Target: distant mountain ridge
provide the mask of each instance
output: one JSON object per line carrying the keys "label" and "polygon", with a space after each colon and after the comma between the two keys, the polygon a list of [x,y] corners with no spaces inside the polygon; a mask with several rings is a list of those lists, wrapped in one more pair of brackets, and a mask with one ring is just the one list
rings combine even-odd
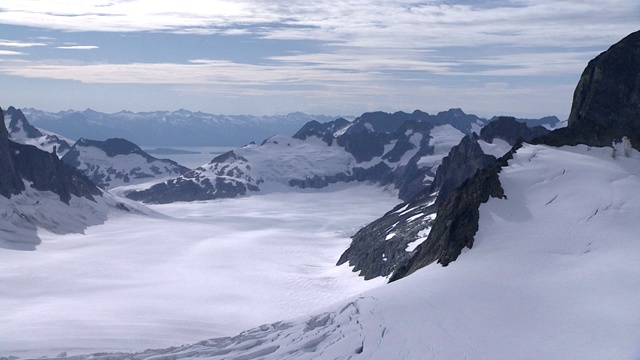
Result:
{"label": "distant mountain ridge", "polygon": [[[263,116],[237,115],[217,115],[201,112],[193,112],[188,110],[141,112],[120,111],[112,114],[102,113],[89,109],[82,111],[69,110],[52,113],[31,108],[21,109],[32,125],[64,136],[74,140],[85,138],[104,141],[109,138],[124,138],[141,146],[242,146],[252,142],[258,143],[273,135],[293,135],[304,125],[313,121],[323,124],[340,118],[339,116],[311,115],[300,112],[295,112],[285,115]],[[348,131],[359,132],[367,125],[376,131],[391,132],[407,120],[420,122],[424,121],[436,124],[450,124],[464,133],[479,131],[479,127],[469,125],[478,122],[485,124],[491,121],[470,114],[466,114],[460,109],[452,109],[433,115],[417,110],[411,113],[399,112],[391,114],[379,111],[363,113],[359,118],[346,117],[346,121],[353,121],[355,125]],[[552,127],[560,122],[556,117],[547,117],[533,121]]]}
{"label": "distant mountain ridge", "polygon": [[125,139],[114,138],[103,141],[79,139],[61,159],[65,163],[77,168],[86,174],[93,183],[102,188],[108,189],[123,185],[131,185],[149,181],[154,178],[175,176],[186,173],[189,169],[171,160],[155,158],[144,151],[138,146]]}
{"label": "distant mountain ridge", "polygon": [[214,158],[211,162],[174,179],[126,194],[131,199],[153,203],[205,200],[241,196],[271,188],[275,185],[302,188],[321,188],[336,183],[369,181],[382,185],[390,185],[399,190],[399,198],[408,200],[430,184],[442,159],[463,137],[480,131],[489,121],[470,114],[466,114],[460,109],[451,109],[433,116],[417,110],[410,114],[401,112],[391,114],[382,112],[366,113],[351,122],[341,118],[324,123],[313,120],[307,123],[291,137],[281,135],[268,138],[260,145],[249,145]]}
{"label": "distant mountain ridge", "polygon": [[60,138],[60,136],[53,134],[45,134],[41,130],[30,124],[23,112],[11,106],[6,110],[4,117],[5,126],[7,126],[9,138],[14,141],[22,144],[33,145],[45,151],[50,152],[54,151],[61,158],[70,148],[70,143],[65,139]]}
{"label": "distant mountain ridge", "polygon": [[[44,151],[35,146],[22,144],[12,140],[4,122],[0,126],[0,248],[20,250],[34,250],[39,243],[38,227],[59,234],[83,232],[88,226],[104,223],[110,211],[121,211],[139,213],[149,212],[142,206],[126,200],[117,198],[95,186],[85,175],[76,169],[62,162],[54,152]],[[15,125],[28,135],[40,137],[37,129],[31,128],[25,123],[19,125],[16,121]],[[4,117],[4,112],[0,108],[0,117]],[[14,116],[12,120],[20,119]]]}
{"label": "distant mountain ridge", "polygon": [[259,142],[273,135],[280,134],[291,135],[307,122],[314,120],[322,123],[334,120],[338,117],[322,115],[312,115],[296,112],[285,115],[263,116],[237,115],[218,115],[181,109],[176,111],[133,112],[123,111],[111,114],[103,113],[89,109],[82,111],[67,110],[54,113],[28,108],[22,110],[33,126],[54,132],[75,140],[85,138],[104,141],[109,138],[124,138],[139,145],[186,146],[243,146],[253,141]]}

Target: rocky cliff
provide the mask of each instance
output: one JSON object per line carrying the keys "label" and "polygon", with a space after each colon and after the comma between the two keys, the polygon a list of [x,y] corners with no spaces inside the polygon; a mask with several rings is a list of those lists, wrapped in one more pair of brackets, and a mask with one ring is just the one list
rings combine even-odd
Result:
{"label": "rocky cliff", "polygon": [[337,266],[347,262],[366,279],[382,276],[388,276],[399,267],[405,265],[418,245],[426,241],[433,225],[440,205],[465,181],[475,175],[477,171],[490,165],[496,161],[496,157],[483,151],[482,146],[488,147],[497,139],[502,140],[509,147],[497,156],[501,156],[520,140],[530,140],[550,131],[538,125],[532,128],[512,117],[498,117],[482,129],[479,137],[475,134],[465,136],[458,145],[452,147],[437,169],[433,182],[427,187],[423,187],[421,191],[415,192],[413,197],[370,224],[364,227],[353,236],[351,244],[338,260]]}
{"label": "rocky cliff", "polygon": [[21,110],[15,108],[11,106],[6,110],[5,115],[9,120],[8,124],[9,138],[15,142],[27,145],[32,145],[47,152],[54,152],[61,158],[70,148],[70,144],[59,136],[54,134],[46,134],[37,128],[30,124],[26,117]]}
{"label": "rocky cliff", "polygon": [[182,174],[190,170],[171,160],[163,159],[158,159],[148,154],[135,144],[125,139],[114,138],[101,141],[82,139],[78,140],[68,152],[62,157],[62,161],[77,168],[86,174],[92,182],[100,187],[108,189],[119,186],[137,184],[161,177],[165,178]]}
{"label": "rocky cliff", "polygon": [[[556,130],[547,135],[532,139],[533,143],[557,146],[583,144],[593,146],[611,146],[613,141],[619,141],[624,137],[629,138],[634,146],[638,146],[640,138],[640,31],[628,36],[597,57],[588,64],[576,88],[568,127]],[[465,182],[446,199],[438,210],[437,217],[427,239],[417,247],[406,264],[399,266],[391,277],[391,282],[404,277],[423,267],[435,262],[446,265],[457,258],[465,247],[471,248],[478,228],[478,207],[490,197],[503,197],[503,193],[498,176],[502,168],[518,149],[518,144],[509,153]]]}
{"label": "rocky cliff", "polygon": [[620,141],[622,137],[628,137],[635,148],[640,148],[640,31],[629,35],[589,62],[581,76],[575,91],[567,128],[556,131],[540,141],[552,145],[573,145],[581,143],[596,146],[609,146],[614,141]]}

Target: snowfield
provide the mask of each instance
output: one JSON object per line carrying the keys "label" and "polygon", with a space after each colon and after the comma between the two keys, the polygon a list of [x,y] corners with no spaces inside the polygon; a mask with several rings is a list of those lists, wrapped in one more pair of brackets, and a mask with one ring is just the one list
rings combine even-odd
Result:
{"label": "snowfield", "polygon": [[311,311],[383,284],[383,280],[366,283],[347,267],[336,267],[335,263],[357,230],[398,203],[397,193],[375,186],[362,184],[357,186],[332,186],[324,190],[277,193],[227,200],[150,206],[165,216],[135,216],[113,214],[106,223],[86,229],[85,234],[58,235],[39,229],[38,235],[42,242],[35,251],[0,250],[0,356],[33,357],[47,355],[124,351],[132,352],[196,342],[203,339],[228,335],[263,324],[307,314]]}
{"label": "snowfield", "polygon": [[[126,354],[84,356],[77,359],[180,359],[194,356],[203,359],[601,359],[638,359],[640,355],[640,263],[639,220],[640,206],[640,153],[620,145],[617,149],[580,146],[558,148],[524,145],[499,175],[507,199],[492,198],[480,207],[480,222],[473,249],[467,251],[447,267],[431,265],[402,280],[373,289],[306,315],[248,330],[232,338],[218,338],[184,346]],[[63,332],[74,332],[76,324],[44,319],[31,312],[59,297],[68,298],[69,285],[34,287],[33,279],[46,279],[43,269],[12,254],[0,262],[19,264],[24,277],[30,273],[31,286],[12,284],[11,291],[4,291],[1,309],[22,309],[12,318],[0,320],[4,325],[0,338],[22,348],[38,347],[52,349],[64,339],[58,333],[54,339],[45,338],[36,319]],[[206,281],[176,285],[188,262],[176,261],[185,250],[162,254],[149,244],[153,259],[164,258],[162,264],[145,264],[144,268],[159,267],[172,286],[163,287],[169,303],[183,303],[149,325],[158,326],[179,311],[183,322],[170,323],[176,330],[170,340],[175,346],[184,341],[184,332],[197,328],[197,322],[188,323],[189,315],[198,312],[203,326],[214,332],[234,333],[232,328],[215,329],[215,308],[243,299],[226,294],[207,309],[190,309],[188,304],[205,303],[194,288],[206,288]],[[103,288],[117,289],[131,280],[115,279],[86,283],[76,303],[58,302],[74,308],[75,317],[86,313],[85,307],[98,300],[104,306],[126,307],[142,301],[151,312],[160,292],[131,283],[132,289],[118,290],[133,297],[124,300]],[[299,279],[302,266],[269,252],[268,270],[278,281]],[[296,310],[296,293],[281,297],[284,303],[275,304],[266,286],[253,279],[251,296],[261,307],[268,303]],[[131,326],[113,327],[113,317],[85,318],[87,328],[77,332],[114,330],[101,336],[122,334]],[[207,266],[222,265],[213,277],[224,283],[225,272],[245,271],[249,282],[259,273],[237,267],[232,271],[224,270],[224,256]],[[256,317],[261,310],[237,307],[238,316]],[[119,271],[119,275],[133,272],[138,282],[146,279],[141,268]],[[101,251],[97,267],[110,268],[109,255]],[[194,239],[200,246],[186,248],[199,253],[214,243]],[[69,247],[80,242],[65,238],[48,245]],[[372,285],[349,278],[350,291]],[[67,257],[68,251],[58,254],[57,264],[73,264]],[[261,235],[255,244],[282,236],[264,236],[266,230],[257,230]],[[314,255],[324,258],[330,251],[317,245]],[[348,292],[333,287],[331,299],[337,299]],[[157,242],[170,228],[163,228],[149,242]],[[306,237],[324,227],[314,223]],[[241,221],[250,229],[260,221]],[[344,216],[353,216],[352,212],[341,212],[334,222]],[[3,269],[2,274],[14,274],[17,269]],[[162,269],[166,262],[182,266]],[[133,256],[131,250],[120,253],[120,257]],[[130,313],[132,321],[145,313]],[[99,293],[105,300],[94,299],[92,292]],[[302,284],[315,283],[302,275]],[[273,216],[281,221],[288,220],[275,212]],[[104,247],[110,242],[96,239]],[[48,246],[35,253],[53,250]],[[55,268],[47,267],[48,272],[59,272]],[[111,248],[116,253],[122,244]],[[25,262],[31,270],[21,269]]]}

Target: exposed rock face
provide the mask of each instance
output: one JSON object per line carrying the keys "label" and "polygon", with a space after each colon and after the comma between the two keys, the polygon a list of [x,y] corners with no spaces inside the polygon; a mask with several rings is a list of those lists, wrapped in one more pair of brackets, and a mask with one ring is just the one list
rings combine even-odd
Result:
{"label": "exposed rock face", "polygon": [[129,192],[126,196],[131,199],[151,203],[170,203],[176,201],[187,201],[208,200],[222,198],[231,198],[247,194],[247,191],[259,191],[258,186],[264,181],[260,179],[254,179],[248,171],[248,160],[241,156],[237,156],[232,150],[213,159],[209,164],[190,171],[177,178],[154,185],[146,190]]}
{"label": "exposed rock face", "polygon": [[351,245],[340,257],[338,265],[347,262],[367,280],[379,276],[388,276],[399,267],[404,265],[413,255],[415,246],[425,241],[434,223],[439,206],[465,181],[475,175],[477,171],[488,166],[496,161],[496,157],[484,153],[479,143],[480,139],[489,143],[501,138],[513,146],[517,139],[530,139],[550,131],[539,126],[532,129],[512,117],[501,117],[494,120],[481,130],[481,138],[474,134],[463,138],[458,145],[452,147],[447,156],[443,158],[433,181],[429,187],[424,188],[408,201],[389,212],[379,219],[366,226],[353,236]]}
{"label": "exposed rock face", "polygon": [[478,170],[483,168],[492,163],[497,159],[493,156],[484,154],[476,139],[469,136],[465,136],[459,145],[452,148],[447,157],[444,158],[430,189],[430,193],[438,193],[436,205],[440,204],[459,186],[467,179],[474,175]]}
{"label": "exposed rock face", "polygon": [[[576,89],[568,127],[556,130],[544,136],[536,138],[532,142],[558,146],[583,144],[593,146],[610,146],[613,141],[619,141],[623,137],[628,137],[636,148],[640,143],[640,31],[626,37],[590,62],[584,72]],[[478,211],[480,204],[487,201],[489,197],[504,197],[498,176],[501,169],[519,148],[517,143],[510,152],[493,164],[480,171],[451,194],[438,209],[438,215],[427,240],[418,246],[407,263],[399,267],[391,277],[391,281],[397,280],[423,267],[435,262],[446,265],[455,260],[465,246],[471,249],[478,226]]]}
{"label": "exposed rock face", "polygon": [[34,138],[43,136],[43,133],[28,122],[21,110],[17,109],[11,106],[6,110],[5,114],[10,116],[11,120],[8,129],[10,133],[24,132],[25,135],[30,138]]}
{"label": "exposed rock face", "polygon": [[537,126],[530,127],[525,124],[527,123],[522,123],[511,117],[500,116],[498,117],[483,128],[480,132],[480,138],[485,141],[491,143],[496,138],[504,140],[513,146],[518,140],[530,141],[535,138],[548,134],[551,131],[539,125]]}
{"label": "exposed rock face", "polygon": [[334,138],[333,134],[345,128],[352,123],[342,117],[335,120],[325,123],[321,123],[315,120],[313,120],[307,123],[291,137],[298,139],[303,140],[311,136],[315,136],[321,138],[330,146]]}
{"label": "exposed rock face", "polygon": [[47,152],[54,152],[59,156],[63,156],[70,148],[69,143],[56,135],[50,134],[45,134],[28,122],[22,111],[11,106],[7,110],[5,114],[10,118],[8,129],[10,139],[18,143],[29,145],[33,145]]}
{"label": "exposed rock face", "polygon": [[489,197],[504,198],[504,192],[497,176],[501,170],[513,156],[519,145],[516,145],[512,150],[500,159],[477,173],[471,178],[466,181],[457,189],[439,206],[436,220],[426,240],[418,246],[407,262],[397,268],[389,280],[394,281],[411,274],[417,270],[436,261],[446,267],[450,262],[455,261],[465,247],[472,248],[475,235],[478,229],[479,211],[480,204],[488,201]]}
{"label": "exposed rock face", "polygon": [[[538,119],[516,118],[517,122],[525,124],[527,127],[532,128],[539,126],[549,129],[553,129],[561,127],[562,123],[558,117],[554,116],[547,116]],[[489,120],[489,123],[499,119],[499,115]]]}
{"label": "exposed rock face", "polygon": [[93,199],[93,196],[101,195],[100,191],[83,175],[75,169],[64,164],[54,154],[45,152],[35,147],[16,143],[8,139],[8,132],[3,121],[0,127],[0,194],[7,198],[19,193],[25,189],[23,179],[32,183],[31,187],[38,190],[51,191],[58,195],[61,201],[68,203],[72,195]]}
{"label": "exposed rock face", "polygon": [[[20,193],[24,188],[24,184],[19,173],[16,168],[15,161],[13,155],[15,155],[12,150],[12,146],[10,145],[9,134],[5,125],[4,120],[0,126],[0,195],[9,198],[13,195]],[[0,108],[0,113],[3,119],[5,117]]]}
{"label": "exposed rock face", "polygon": [[581,77],[574,93],[574,98],[567,128],[555,131],[548,137],[544,139],[545,143],[552,145],[574,145],[580,143],[596,146],[610,146],[613,140],[618,141],[625,136],[629,137],[634,147],[640,149],[640,31],[629,35],[589,62]]}
{"label": "exposed rock face", "polygon": [[168,177],[182,174],[190,170],[171,160],[161,160],[151,156],[134,144],[124,139],[115,139],[99,141],[79,139],[62,159],[62,161],[81,170],[97,185],[103,188],[112,188],[118,186],[145,182],[157,177]]}

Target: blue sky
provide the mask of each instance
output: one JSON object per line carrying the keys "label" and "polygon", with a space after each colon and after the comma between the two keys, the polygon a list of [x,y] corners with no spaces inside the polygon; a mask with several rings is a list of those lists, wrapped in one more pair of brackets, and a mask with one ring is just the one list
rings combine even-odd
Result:
{"label": "blue sky", "polygon": [[551,0],[415,1],[400,0],[282,1],[246,0],[233,1],[91,0],[2,0],[0,12],[0,106],[32,107],[52,111],[91,108],[103,112],[189,109],[219,114],[282,114],[296,111],[333,115],[358,115],[366,111],[412,111],[417,108],[431,113],[457,106],[481,116],[512,115],[523,117],[568,116],[574,87],[588,61],[628,34],[640,29],[640,3],[636,0]]}

